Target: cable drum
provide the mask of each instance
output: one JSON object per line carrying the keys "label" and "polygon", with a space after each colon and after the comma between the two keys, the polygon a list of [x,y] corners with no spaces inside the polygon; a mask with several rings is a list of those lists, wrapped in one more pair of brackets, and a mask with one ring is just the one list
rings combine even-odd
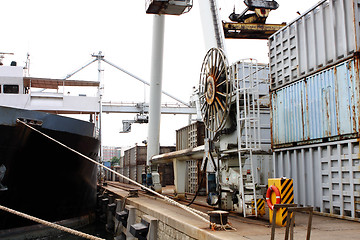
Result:
{"label": "cable drum", "polygon": [[223,51],[217,48],[211,48],[207,53],[203,61],[200,75],[199,88],[199,95],[202,118],[206,128],[212,132],[217,132],[223,129],[230,110],[231,100],[231,89],[229,67],[228,61]]}

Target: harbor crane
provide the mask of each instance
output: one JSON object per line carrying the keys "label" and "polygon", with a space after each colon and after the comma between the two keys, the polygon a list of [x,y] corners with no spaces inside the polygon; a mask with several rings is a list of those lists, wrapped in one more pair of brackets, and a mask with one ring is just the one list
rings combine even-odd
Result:
{"label": "harbor crane", "polygon": [[[257,164],[261,162],[268,162],[271,157],[268,143],[262,138],[267,135],[268,129],[260,124],[260,118],[267,118],[267,105],[260,104],[262,98],[267,98],[267,83],[260,76],[268,76],[266,66],[259,65],[255,60],[242,61],[230,66],[226,57],[225,38],[265,39],[279,29],[285,24],[274,24],[270,26],[265,23],[270,11],[278,8],[278,3],[273,0],[245,0],[246,9],[240,14],[233,12],[230,16],[231,23],[224,23],[220,19],[216,0],[198,0],[199,4],[206,49],[210,49],[204,59],[200,75],[199,92],[200,107],[203,121],[206,128],[204,144],[202,148],[203,155],[202,170],[207,172],[208,186],[217,186],[208,191],[208,204],[217,205],[220,209],[237,211],[245,216],[257,216],[263,214],[263,209],[258,206],[264,206],[262,196],[264,186],[259,176]],[[169,7],[172,3],[176,5],[175,1],[154,0],[146,7],[158,6],[156,14],[165,14],[175,6]],[[179,163],[184,157],[182,151],[176,151],[171,156],[174,162],[174,172],[183,176],[186,172],[184,165]],[[148,157],[155,164],[163,161],[167,161],[166,156],[154,156],[154,152],[149,152],[151,129],[149,133]],[[163,39],[156,39],[157,35],[163,37],[163,33],[156,32],[156,17],[160,15],[155,15],[154,22],[154,31],[153,46],[158,47],[154,44],[162,44]],[[181,180],[184,177],[177,177],[175,185],[177,193],[183,193]],[[200,154],[191,148],[188,160]],[[158,142],[153,141],[154,146],[158,149]],[[153,54],[159,53],[162,58],[162,52],[157,52],[153,49]],[[248,14],[248,10],[254,12]],[[162,60],[156,63],[162,64]],[[155,166],[151,166],[154,172]],[[164,7],[159,7],[162,3]],[[150,114],[150,124],[152,119]]]}

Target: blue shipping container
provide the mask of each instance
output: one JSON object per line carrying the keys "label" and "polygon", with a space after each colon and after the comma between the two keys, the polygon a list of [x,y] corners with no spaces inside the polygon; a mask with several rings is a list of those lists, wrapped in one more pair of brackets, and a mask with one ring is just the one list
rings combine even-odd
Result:
{"label": "blue shipping container", "polygon": [[351,137],[358,136],[359,128],[359,59],[353,58],[337,65],[319,72],[308,77],[271,93],[272,125],[272,146],[276,148],[277,146],[291,143],[317,140],[339,136],[350,135]]}

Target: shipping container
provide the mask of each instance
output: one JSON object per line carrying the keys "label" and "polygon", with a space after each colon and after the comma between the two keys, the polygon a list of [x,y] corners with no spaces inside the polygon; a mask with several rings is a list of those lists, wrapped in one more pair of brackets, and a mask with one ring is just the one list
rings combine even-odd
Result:
{"label": "shipping container", "polygon": [[289,148],[276,149],[273,154],[273,158],[275,173],[274,177],[285,177],[294,179],[294,199],[296,203],[302,206],[313,206],[315,210],[326,215],[360,221],[360,158],[359,143],[360,139],[351,139],[349,140],[337,141],[325,143],[307,145]]}
{"label": "shipping container", "polygon": [[124,152],[124,167],[127,166],[131,165],[130,164],[130,149],[126,150]]}
{"label": "shipping container", "polygon": [[137,167],[136,165],[134,166],[130,166],[129,169],[129,178],[132,180],[137,181]]}
{"label": "shipping container", "polygon": [[137,181],[138,183],[142,183],[142,174],[145,173],[145,169],[146,165],[138,165],[136,166],[137,168]]}
{"label": "shipping container", "polygon": [[[146,165],[147,151],[147,146],[140,146],[136,145],[136,146],[131,148],[124,151],[124,157],[125,161],[124,162],[125,166],[129,166]],[[175,147],[173,146],[161,146],[160,149],[160,154],[175,151]]]}
{"label": "shipping container", "polygon": [[173,163],[171,162],[172,163],[167,163],[159,164],[158,167],[158,171],[160,176],[160,180],[163,187],[164,187],[167,185],[174,185],[174,176]]}
{"label": "shipping container", "polygon": [[330,141],[340,139],[357,137],[359,134],[359,89],[360,85],[359,76],[359,59],[352,58],[330,68],[326,69],[280,89],[271,92],[272,126],[272,148],[280,147],[285,144],[303,144],[300,142],[308,142]]}
{"label": "shipping container", "polygon": [[122,168],[124,167],[124,156],[121,156],[119,162],[119,167]]}
{"label": "shipping container", "polygon": [[160,154],[168,153],[173,152],[177,149],[176,148],[175,146],[161,146],[160,149]]}
{"label": "shipping container", "polygon": [[[124,172],[123,168],[120,168],[118,172],[122,175],[124,174]],[[122,183],[124,182],[124,179],[121,177],[119,177],[119,182]]]}
{"label": "shipping container", "polygon": [[[127,177],[128,179],[130,176],[130,167],[129,166],[125,166],[123,169],[123,176]],[[124,179],[123,180],[124,183],[129,183],[129,181]]]}
{"label": "shipping container", "polygon": [[178,130],[176,130],[176,150],[181,150],[195,147],[200,146],[204,144],[205,131],[205,127],[203,122],[198,121],[194,123],[193,123]]}
{"label": "shipping container", "polygon": [[[176,131],[176,150],[180,150],[197,147],[198,146],[204,145],[205,131],[205,127],[203,122],[198,121]],[[186,178],[185,183],[185,192],[188,193],[194,194],[198,188],[198,184],[200,184],[200,180],[201,172],[198,167],[200,162],[196,160],[186,160],[186,176],[183,176]],[[206,181],[203,182],[206,184]]]}
{"label": "shipping container", "polygon": [[200,161],[194,160],[187,160],[186,163],[186,167],[187,171],[185,185],[185,192],[188,193],[195,194],[198,188],[198,186],[200,183],[200,176],[199,172],[200,168],[198,168],[198,162]]}
{"label": "shipping container", "polygon": [[323,0],[307,11],[294,21],[278,31],[269,38],[269,46],[270,76],[271,74],[270,87],[272,91],[283,86],[301,79],[306,76],[324,68],[328,67],[355,55],[360,49],[360,34],[359,17],[360,5],[358,0]]}

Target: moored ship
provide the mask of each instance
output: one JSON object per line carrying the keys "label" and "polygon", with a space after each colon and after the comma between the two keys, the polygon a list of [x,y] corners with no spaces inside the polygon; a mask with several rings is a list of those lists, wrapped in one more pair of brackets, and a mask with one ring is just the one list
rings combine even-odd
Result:
{"label": "moored ship", "polygon": [[[59,93],[59,89],[68,86],[94,87],[98,89],[99,83],[95,81],[80,81],[23,77],[23,67],[13,66],[0,66],[0,187],[0,204],[4,206],[51,222],[82,217],[93,213],[96,203],[96,192],[97,166],[74,152],[62,146],[28,127],[30,126],[71,148],[93,159],[97,159],[100,143],[97,122],[93,123],[92,119],[96,119],[99,111],[99,96],[88,97],[83,94],[76,96],[71,96],[63,89]],[[11,229],[35,224],[35,223],[15,215],[5,212],[0,212],[0,235]],[[85,113],[91,116],[89,122],[59,115],[58,114]],[[47,91],[49,88],[56,91]],[[33,91],[34,87],[38,91]]]}

